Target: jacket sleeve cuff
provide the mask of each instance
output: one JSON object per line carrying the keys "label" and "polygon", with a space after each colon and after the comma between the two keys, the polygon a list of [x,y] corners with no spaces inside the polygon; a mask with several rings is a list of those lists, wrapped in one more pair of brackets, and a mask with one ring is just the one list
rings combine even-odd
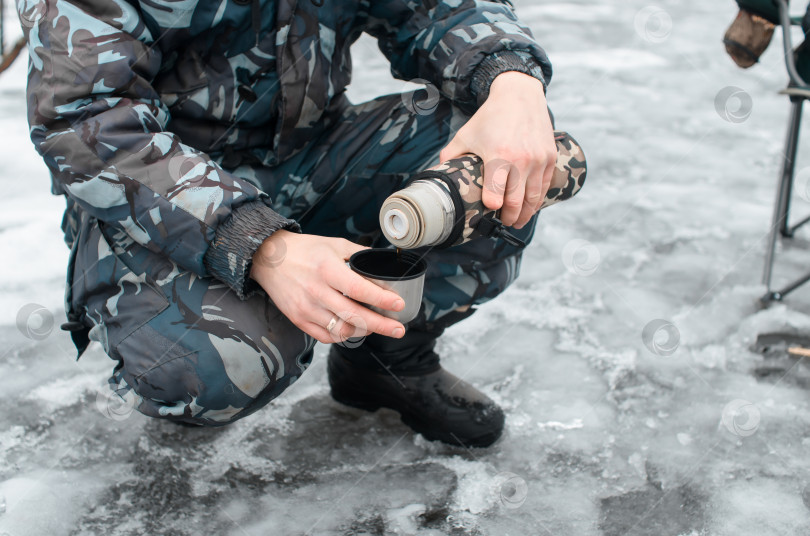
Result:
{"label": "jacket sleeve cuff", "polygon": [[488,97],[491,84],[497,76],[505,72],[516,71],[529,75],[541,81],[545,90],[548,86],[540,65],[531,54],[521,51],[502,51],[488,55],[476,68],[473,74],[470,88],[472,93],[476,97],[478,106],[482,105]]}
{"label": "jacket sleeve cuff", "polygon": [[218,226],[214,238],[204,256],[204,262],[209,274],[228,285],[243,301],[260,288],[250,277],[253,256],[263,241],[276,231],[282,229],[301,233],[300,225],[293,220],[283,217],[261,201],[254,201],[245,204],[234,210],[228,220]]}

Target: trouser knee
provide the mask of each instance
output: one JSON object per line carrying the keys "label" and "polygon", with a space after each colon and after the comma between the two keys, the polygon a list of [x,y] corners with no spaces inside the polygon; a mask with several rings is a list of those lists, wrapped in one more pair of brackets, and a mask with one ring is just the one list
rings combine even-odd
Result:
{"label": "trouser knee", "polygon": [[118,362],[110,381],[118,395],[146,415],[207,425],[222,425],[248,415],[280,394],[303,373],[311,359],[314,340],[303,333],[260,291],[243,301],[224,284],[212,278],[203,278],[181,269],[169,259],[136,244],[129,244],[124,248],[93,222],[88,222],[75,246],[75,265],[71,269],[71,310],[82,318],[89,330],[88,337],[101,343],[106,353]]}
{"label": "trouser knee", "polygon": [[302,374],[312,359],[312,350],[309,344],[300,344],[293,355],[274,354],[243,341],[224,338],[215,344],[198,346],[192,350],[161,333],[148,323],[137,330],[118,345],[115,357],[120,361],[110,381],[115,391],[126,400],[130,399],[136,409],[148,416],[200,425],[217,426],[228,424],[251,414],[281,394]]}

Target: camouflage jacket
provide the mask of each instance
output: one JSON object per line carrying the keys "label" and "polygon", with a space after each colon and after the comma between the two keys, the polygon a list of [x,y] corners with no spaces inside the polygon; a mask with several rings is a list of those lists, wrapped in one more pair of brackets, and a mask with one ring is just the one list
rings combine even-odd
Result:
{"label": "camouflage jacket", "polygon": [[[252,181],[225,170],[222,153],[246,151],[260,164],[271,166],[298,152],[318,129],[326,128],[348,85],[351,73],[350,46],[364,31],[376,38],[397,79],[426,79],[461,107],[473,112],[496,75],[507,70],[520,70],[547,82],[551,75],[550,63],[528,29],[520,25],[508,0],[217,0],[16,0],[29,48],[28,113],[32,140],[52,173],[54,193],[67,195],[69,210],[75,206],[199,276],[215,276],[244,296],[252,255],[264,239],[280,228],[300,230],[296,223],[271,210],[269,197]],[[72,244],[70,225],[66,225],[66,240]]]}

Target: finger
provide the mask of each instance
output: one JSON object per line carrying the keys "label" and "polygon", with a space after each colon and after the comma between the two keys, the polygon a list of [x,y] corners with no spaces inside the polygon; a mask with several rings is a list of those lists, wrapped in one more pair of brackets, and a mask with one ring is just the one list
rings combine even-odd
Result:
{"label": "finger", "polygon": [[522,228],[527,223],[542,204],[546,188],[544,188],[543,179],[543,168],[532,168],[527,181],[523,205],[514,227],[518,229]]}
{"label": "finger", "polygon": [[[331,333],[333,334],[333,342],[339,343],[344,342],[350,339],[356,339],[365,337],[371,334],[371,332],[365,329],[344,320],[340,320]],[[355,316],[351,318],[356,322],[360,319]],[[365,322],[361,322],[359,323],[365,326]]]}
{"label": "finger", "polygon": [[327,277],[327,282],[330,286],[356,301],[391,311],[401,311],[405,306],[404,300],[394,292],[386,290],[367,280],[344,265],[337,266]]}
{"label": "finger", "polygon": [[[543,159],[542,174],[542,183],[544,187],[543,193],[544,197],[551,185],[559,156],[556,145],[548,147],[546,151],[544,151],[546,157]],[[566,181],[560,186],[565,186]]]}
{"label": "finger", "polygon": [[517,220],[522,209],[526,190],[526,176],[519,171],[517,167],[513,166],[509,174],[507,185],[500,217],[501,221],[507,226],[512,226]]}
{"label": "finger", "polygon": [[535,207],[525,202],[520,213],[513,227],[519,230],[523,228],[530,221],[532,217],[537,211]]}
{"label": "finger", "polygon": [[504,200],[504,196],[510,172],[513,166],[507,161],[500,159],[493,159],[484,164],[484,186],[482,194],[482,200],[484,204],[488,209],[495,210],[499,209],[503,206]]}
{"label": "finger", "polygon": [[459,157],[470,152],[466,145],[458,134],[456,134],[447,146],[441,151],[439,156],[440,162],[445,162]]}
{"label": "finger", "polygon": [[[336,314],[323,308],[319,315],[320,321],[327,329],[334,343],[340,343],[352,338],[364,337],[371,333],[365,327],[366,325],[362,318],[354,317],[348,313]],[[348,317],[348,321],[340,317]],[[336,322],[331,326],[333,318]]]}
{"label": "finger", "polygon": [[537,206],[538,211],[544,201],[547,193],[551,186],[553,175],[556,169],[556,163],[557,153],[555,152],[552,156],[545,169],[543,173],[543,177],[542,182],[543,186],[542,195],[539,203]]}
{"label": "finger", "polygon": [[325,344],[330,344],[334,342],[334,337],[321,326],[312,322],[306,322],[298,327],[308,335],[314,338],[318,341]]}
{"label": "finger", "polygon": [[399,338],[403,336],[405,331],[404,327],[400,322],[383,316],[336,292],[324,297],[324,305],[328,310],[337,311],[337,316],[345,322],[357,327],[368,332],[372,332],[389,337]]}

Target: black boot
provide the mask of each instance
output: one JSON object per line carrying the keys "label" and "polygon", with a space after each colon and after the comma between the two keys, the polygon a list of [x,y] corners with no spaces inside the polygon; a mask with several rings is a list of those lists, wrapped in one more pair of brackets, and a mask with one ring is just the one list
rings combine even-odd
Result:
{"label": "black boot", "polygon": [[394,339],[374,334],[367,337],[363,344],[355,349],[333,344],[328,359],[328,373],[333,398],[338,402],[367,411],[375,411],[381,407],[393,409],[399,413],[404,423],[428,439],[466,447],[488,447],[500,437],[504,424],[504,413],[494,402],[474,387],[446,371],[439,365],[439,356],[433,351],[437,337],[443,332],[443,327],[431,326],[431,329],[409,329],[403,339]]}

